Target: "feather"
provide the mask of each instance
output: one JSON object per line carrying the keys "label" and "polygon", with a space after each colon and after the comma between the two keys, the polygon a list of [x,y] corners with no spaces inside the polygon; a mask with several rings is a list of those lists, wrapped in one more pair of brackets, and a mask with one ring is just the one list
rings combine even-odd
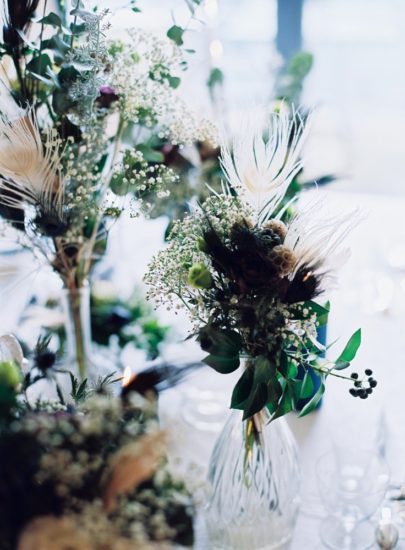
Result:
{"label": "feather", "polygon": [[165,448],[163,431],[151,434],[146,434],[142,436],[136,441],[125,446],[116,453],[112,457],[107,475],[107,480],[104,492],[103,501],[105,510],[109,513],[113,512],[117,505],[117,500],[120,495],[126,494],[132,491],[141,483],[151,478],[160,462],[162,458]]}
{"label": "feather", "polygon": [[283,198],[292,179],[302,168],[300,157],[301,150],[307,134],[309,125],[302,118],[298,111],[293,110],[291,117],[287,110],[283,110],[279,113],[272,112],[266,115],[260,112],[244,121],[229,147],[224,140],[221,147],[222,152],[220,162],[230,186],[246,202],[253,208],[258,223],[263,223],[271,216]]}
{"label": "feather", "polygon": [[62,216],[64,191],[61,170],[61,162],[59,148],[59,139],[54,129],[49,128],[44,133],[44,145],[34,110],[30,109],[24,115],[12,120],[4,111],[0,109],[0,201],[4,206],[12,208],[21,208],[21,204],[29,204],[40,208],[46,212],[54,212],[60,217]]}

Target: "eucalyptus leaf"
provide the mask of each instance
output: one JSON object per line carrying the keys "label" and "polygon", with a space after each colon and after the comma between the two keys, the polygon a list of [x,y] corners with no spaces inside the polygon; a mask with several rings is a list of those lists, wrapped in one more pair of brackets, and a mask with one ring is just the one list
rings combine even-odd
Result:
{"label": "eucalyptus leaf", "polygon": [[52,62],[48,54],[43,53],[39,56],[34,57],[27,65],[26,68],[27,72],[38,74],[36,75],[46,76],[48,68],[52,68]]}
{"label": "eucalyptus leaf", "polygon": [[62,21],[60,17],[55,13],[51,12],[37,22],[43,25],[48,25],[61,29],[62,27]]}
{"label": "eucalyptus leaf", "polygon": [[180,46],[184,43],[183,39],[184,29],[181,27],[177,25],[173,25],[167,32],[167,36],[176,43],[176,44]]}

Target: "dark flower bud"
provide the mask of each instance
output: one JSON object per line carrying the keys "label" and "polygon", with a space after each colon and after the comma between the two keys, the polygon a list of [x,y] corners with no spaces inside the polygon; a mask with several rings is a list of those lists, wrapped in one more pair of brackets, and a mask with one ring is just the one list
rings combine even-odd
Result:
{"label": "dark flower bud", "polygon": [[105,85],[100,87],[99,92],[99,97],[97,98],[97,102],[100,107],[107,109],[115,102],[118,101],[119,97],[116,92],[114,88],[109,86]]}
{"label": "dark flower bud", "polygon": [[38,354],[35,360],[37,367],[42,370],[46,370],[54,366],[56,362],[56,355],[54,352],[47,350],[44,351]]}
{"label": "dark flower bud", "polygon": [[283,222],[279,220],[272,219],[267,222],[263,225],[262,229],[265,230],[270,230],[274,233],[278,235],[283,242],[284,240],[287,232],[287,228],[285,224]]}

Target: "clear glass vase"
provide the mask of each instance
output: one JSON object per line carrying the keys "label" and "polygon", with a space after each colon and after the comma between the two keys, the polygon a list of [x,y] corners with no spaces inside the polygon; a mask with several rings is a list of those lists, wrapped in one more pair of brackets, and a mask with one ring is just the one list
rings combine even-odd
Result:
{"label": "clear glass vase", "polygon": [[242,421],[242,412],[234,410],[219,437],[212,453],[209,469],[209,479],[210,493],[205,513],[208,534],[211,550],[271,550],[287,548],[291,539],[299,507],[300,472],[297,447],[293,436],[284,418],[279,418],[270,423],[270,414],[266,408],[246,421]]}
{"label": "clear glass vase", "polygon": [[82,380],[86,378],[91,382],[95,382],[102,377],[118,369],[108,354],[101,354],[99,350],[96,350],[92,341],[91,330],[90,295],[90,286],[87,282],[83,287],[64,288],[62,291],[62,304],[65,320],[65,332],[66,336],[65,351],[63,363],[63,367]]}

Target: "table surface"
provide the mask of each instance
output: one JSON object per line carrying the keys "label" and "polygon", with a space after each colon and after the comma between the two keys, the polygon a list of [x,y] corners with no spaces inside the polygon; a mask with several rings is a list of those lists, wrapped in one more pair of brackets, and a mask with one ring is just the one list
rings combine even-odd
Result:
{"label": "table surface", "polygon": [[[302,502],[291,550],[317,550],[323,548],[318,535],[319,523],[324,514],[318,495],[314,466],[318,457],[336,444],[383,451],[391,468],[393,484],[405,481],[405,318],[405,198],[336,192],[328,190],[315,192],[326,197],[333,212],[353,210],[358,206],[366,216],[348,239],[353,255],[341,270],[339,287],[330,294],[332,307],[328,332],[329,343],[341,336],[341,341],[335,344],[333,354],[338,354],[345,341],[358,327],[362,327],[363,341],[354,367],[358,372],[371,367],[379,383],[371,398],[363,401],[351,397],[345,382],[330,379],[321,409],[302,419],[290,415],[288,420],[299,444],[303,476]],[[196,484],[203,480],[212,447],[218,434],[219,425],[227,419],[227,405],[233,380],[207,369],[194,380],[190,378],[181,388],[167,392],[161,399],[162,423],[171,430],[171,452],[173,457],[179,457]],[[139,281],[149,259],[162,245],[161,237],[165,224],[163,220],[149,221],[147,228],[148,239],[145,240],[145,222],[131,220],[131,230],[116,226],[111,235],[113,255],[109,263],[115,266],[114,278],[119,281],[123,291],[131,289],[134,279]],[[33,290],[44,293],[49,287],[57,289],[57,282],[49,283],[51,276],[48,270],[36,271],[35,281],[26,275],[34,270],[30,259],[21,261],[15,273],[3,267],[12,263],[10,256],[0,255],[0,333],[13,331],[21,310]],[[191,405],[196,401],[195,391],[201,395],[214,387],[219,396],[221,419],[216,430],[202,430],[183,419]],[[187,331],[185,318],[172,318],[169,313],[163,312],[164,321],[173,321],[178,335],[177,340],[165,352],[166,358],[182,355],[184,359],[198,358],[201,352],[192,344],[177,344]],[[205,542],[203,528],[198,527],[197,550],[209,550],[209,545]],[[398,548],[405,549],[405,527],[400,542]],[[133,250],[138,250],[137,261],[132,261]],[[18,268],[25,278],[20,284]],[[113,258],[126,258],[125,262],[117,262]],[[311,191],[305,200],[314,198]]]}

